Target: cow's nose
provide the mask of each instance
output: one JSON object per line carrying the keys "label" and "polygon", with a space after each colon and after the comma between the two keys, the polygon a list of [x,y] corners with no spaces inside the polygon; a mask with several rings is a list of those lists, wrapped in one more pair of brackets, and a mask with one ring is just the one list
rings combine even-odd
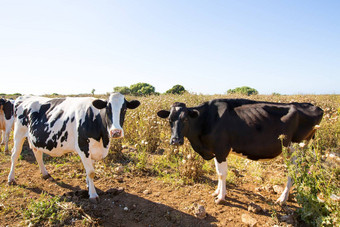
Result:
{"label": "cow's nose", "polygon": [[173,145],[183,145],[184,142],[183,139],[177,138],[179,137],[174,137],[176,138],[171,138],[170,144]]}
{"label": "cow's nose", "polygon": [[114,138],[118,138],[122,137],[122,130],[118,129],[113,129],[115,130],[110,130],[110,137]]}

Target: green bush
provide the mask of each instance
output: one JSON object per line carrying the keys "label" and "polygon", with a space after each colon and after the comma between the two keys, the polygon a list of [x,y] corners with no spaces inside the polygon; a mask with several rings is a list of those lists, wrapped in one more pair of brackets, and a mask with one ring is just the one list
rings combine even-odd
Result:
{"label": "green bush", "polygon": [[339,216],[340,214],[339,202],[332,199],[332,197],[340,192],[337,183],[337,176],[339,173],[339,169],[328,166],[324,159],[322,161],[322,152],[318,144],[318,141],[314,141],[310,145],[303,147],[296,147],[293,155],[296,159],[294,163],[289,160],[287,152],[284,152],[286,159],[286,163],[288,167],[289,175],[294,179],[296,198],[298,203],[301,207],[297,209],[297,213],[301,219],[310,226],[339,226],[340,222]]}
{"label": "green bush", "polygon": [[118,87],[114,87],[114,92],[118,92],[124,95],[132,93],[131,92],[131,91],[129,87],[125,86],[116,86]]}
{"label": "green bush", "polygon": [[227,94],[240,94],[249,96],[252,95],[257,95],[258,93],[258,91],[256,89],[245,86],[241,87],[238,87],[234,89],[229,89],[227,92]]}
{"label": "green bush", "polygon": [[130,86],[130,90],[132,95],[141,96],[146,95],[150,95],[155,93],[155,87],[147,83],[138,83]]}
{"label": "green bush", "polygon": [[166,91],[166,94],[184,94],[182,93],[186,92],[185,88],[181,85],[174,85],[172,88]]}

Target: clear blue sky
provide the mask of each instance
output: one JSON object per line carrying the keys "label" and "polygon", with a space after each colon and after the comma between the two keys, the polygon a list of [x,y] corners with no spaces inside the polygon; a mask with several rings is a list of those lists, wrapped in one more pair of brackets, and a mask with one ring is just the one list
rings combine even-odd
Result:
{"label": "clear blue sky", "polygon": [[146,82],[152,84],[158,92],[164,92],[176,84],[181,84],[191,92],[207,94],[223,94],[229,89],[241,86],[249,86],[255,88],[262,94],[270,94],[274,92],[285,94],[340,94],[340,1],[301,0],[297,1],[277,0],[231,0],[184,1],[180,0],[97,0],[31,1],[0,0],[0,93],[45,94],[57,93],[62,94],[90,93],[93,88],[97,94],[111,92],[115,86],[127,86],[139,82]]}

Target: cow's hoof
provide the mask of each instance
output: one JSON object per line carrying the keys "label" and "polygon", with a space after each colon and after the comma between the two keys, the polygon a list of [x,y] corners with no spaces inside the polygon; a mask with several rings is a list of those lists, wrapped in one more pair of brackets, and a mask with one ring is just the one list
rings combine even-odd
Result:
{"label": "cow's hoof", "polygon": [[281,206],[287,203],[286,202],[286,201],[279,198],[280,199],[276,200],[275,204],[281,205]]}
{"label": "cow's hoof", "polygon": [[14,180],[10,180],[9,182],[8,180],[8,185],[17,185],[16,181]]}
{"label": "cow's hoof", "polygon": [[216,197],[215,202],[217,205],[222,205],[226,203],[226,200],[217,198]]}
{"label": "cow's hoof", "polygon": [[95,197],[93,198],[89,198],[90,202],[94,204],[98,204],[100,201],[99,197]]}
{"label": "cow's hoof", "polygon": [[211,195],[214,197],[215,197],[220,193],[218,191],[214,191]]}
{"label": "cow's hoof", "polygon": [[54,178],[49,174],[46,175],[41,177],[45,180],[52,181],[54,181]]}

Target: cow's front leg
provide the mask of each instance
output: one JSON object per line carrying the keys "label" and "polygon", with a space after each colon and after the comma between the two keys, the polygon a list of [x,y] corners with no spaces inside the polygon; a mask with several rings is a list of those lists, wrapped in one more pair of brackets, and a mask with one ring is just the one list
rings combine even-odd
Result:
{"label": "cow's front leg", "polygon": [[11,159],[11,167],[10,172],[8,176],[8,184],[12,185],[16,184],[15,179],[15,166],[21,152],[25,137],[25,131],[21,129],[17,129],[21,127],[19,126],[18,125],[14,131],[14,144]]}
{"label": "cow's front leg", "polygon": [[43,179],[48,179],[53,180],[53,179],[49,173],[47,171],[43,162],[43,155],[42,151],[39,150],[35,148],[33,150],[41,172],[42,174]]}
{"label": "cow's front leg", "polygon": [[219,163],[215,157],[214,161],[215,161],[216,170],[218,177],[218,185],[216,190],[213,194],[215,197],[217,194],[217,197],[215,201],[216,204],[220,204],[224,202],[222,201],[225,201],[226,189],[226,185],[227,167],[227,161],[226,161]]}
{"label": "cow's front leg", "polygon": [[89,157],[85,157],[85,155],[81,155],[81,157],[84,167],[86,171],[86,176],[87,174],[86,180],[88,188],[89,193],[89,197],[90,201],[94,203],[98,203],[99,201],[99,197],[96,191],[93,180],[95,175],[95,173],[92,160],[91,159],[89,155]]}

